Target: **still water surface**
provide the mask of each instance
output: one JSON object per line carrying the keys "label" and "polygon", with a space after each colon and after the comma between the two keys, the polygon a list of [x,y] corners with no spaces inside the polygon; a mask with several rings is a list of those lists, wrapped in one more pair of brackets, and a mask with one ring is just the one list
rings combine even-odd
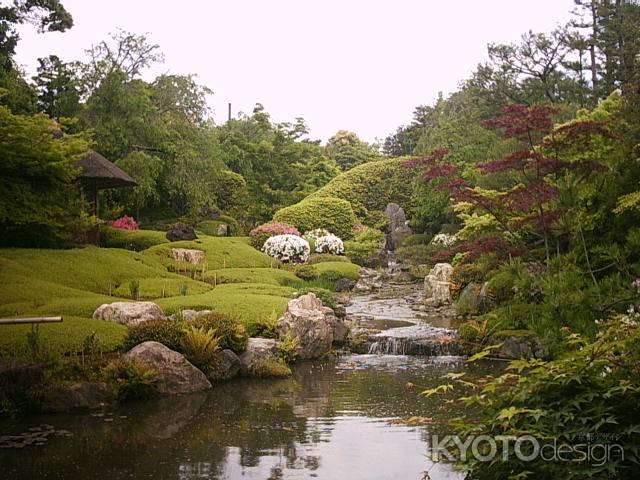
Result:
{"label": "still water surface", "polygon": [[[444,406],[441,398],[419,396],[420,391],[445,382],[443,374],[467,369],[474,376],[496,371],[500,365],[489,362],[469,366],[459,357],[436,357],[426,358],[393,356],[351,355],[335,360],[302,364],[296,368],[292,378],[281,380],[240,380],[216,387],[208,393],[123,406],[104,414],[40,416],[0,423],[0,435],[16,435],[39,427],[50,432],[43,445],[0,450],[0,480],[65,479],[170,479],[185,480],[208,479],[290,479],[419,480],[426,470],[432,479],[462,479],[449,465],[430,463],[427,458],[428,438],[431,433],[449,434],[447,427],[438,426],[438,421],[457,416],[460,412]],[[393,420],[413,416],[432,417],[435,425],[414,427],[395,424]],[[414,389],[405,389],[406,382],[416,384]]]}

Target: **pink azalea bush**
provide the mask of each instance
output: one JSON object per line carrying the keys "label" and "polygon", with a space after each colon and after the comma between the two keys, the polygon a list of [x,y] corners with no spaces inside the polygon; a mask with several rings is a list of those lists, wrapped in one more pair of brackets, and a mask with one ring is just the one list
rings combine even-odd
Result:
{"label": "pink azalea bush", "polygon": [[300,236],[300,232],[294,227],[287,224],[275,222],[270,222],[259,226],[250,231],[249,235],[251,238],[251,245],[258,249],[261,249],[268,238],[279,235],[293,235]]}
{"label": "pink azalea bush", "polygon": [[133,217],[127,216],[122,217],[117,219],[118,220],[108,222],[108,226],[109,225],[115,228],[123,229],[128,230],[139,230],[139,225]]}

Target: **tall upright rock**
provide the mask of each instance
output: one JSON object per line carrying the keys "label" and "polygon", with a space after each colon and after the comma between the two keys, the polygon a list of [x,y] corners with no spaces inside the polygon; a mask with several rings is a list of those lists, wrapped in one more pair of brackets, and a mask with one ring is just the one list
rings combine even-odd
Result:
{"label": "tall upright rock", "polygon": [[386,206],[385,213],[389,222],[389,232],[385,238],[385,249],[392,251],[399,247],[404,239],[413,233],[408,223],[404,210],[397,203],[391,203]]}

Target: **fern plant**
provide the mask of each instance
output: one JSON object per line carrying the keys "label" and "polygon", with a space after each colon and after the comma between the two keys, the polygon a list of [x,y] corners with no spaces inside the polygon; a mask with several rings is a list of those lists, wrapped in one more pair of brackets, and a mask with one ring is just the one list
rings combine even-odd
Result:
{"label": "fern plant", "polygon": [[190,362],[200,369],[205,369],[211,365],[215,359],[216,354],[220,349],[221,338],[217,336],[214,329],[208,329],[203,327],[189,326],[185,331],[182,341],[182,352]]}

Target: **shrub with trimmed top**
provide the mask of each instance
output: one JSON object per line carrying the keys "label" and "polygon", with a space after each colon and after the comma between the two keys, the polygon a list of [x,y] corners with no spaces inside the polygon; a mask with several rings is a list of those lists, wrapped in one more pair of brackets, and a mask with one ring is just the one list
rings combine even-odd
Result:
{"label": "shrub with trimmed top", "polygon": [[184,338],[184,324],[181,322],[160,319],[156,320],[151,320],[129,327],[123,345],[124,350],[129,350],[139,344],[148,341],[153,341],[158,342],[175,351],[181,351],[183,336]]}
{"label": "shrub with trimmed top", "polygon": [[122,248],[135,251],[141,251],[156,245],[167,243],[164,232],[148,230],[133,230],[118,228],[107,226],[100,226],[100,238],[101,246],[108,248]]}
{"label": "shrub with trimmed top", "polygon": [[[399,158],[369,162],[355,167],[331,180],[328,184],[311,195],[306,199],[337,198],[349,201],[355,214],[371,226],[375,226],[375,220],[370,220],[370,212],[383,211],[389,202],[399,203],[406,211],[410,206],[412,190],[412,184],[415,178],[415,172],[410,169],[402,168],[407,159]],[[340,232],[329,228],[333,233],[338,235],[342,238],[347,238]]]}
{"label": "shrub with trimmed top", "polygon": [[353,234],[353,228],[358,222],[350,203],[343,199],[332,197],[308,197],[297,204],[278,210],[274,216],[274,221],[280,222],[292,225],[303,231],[308,231],[320,228],[327,229],[342,238],[351,238]]}
{"label": "shrub with trimmed top", "polygon": [[351,261],[360,265],[364,265],[372,254],[377,250],[381,248],[381,243],[384,238],[384,234],[378,230],[370,228],[367,228],[358,232],[352,241],[345,242],[345,248],[346,254],[350,259]]}

